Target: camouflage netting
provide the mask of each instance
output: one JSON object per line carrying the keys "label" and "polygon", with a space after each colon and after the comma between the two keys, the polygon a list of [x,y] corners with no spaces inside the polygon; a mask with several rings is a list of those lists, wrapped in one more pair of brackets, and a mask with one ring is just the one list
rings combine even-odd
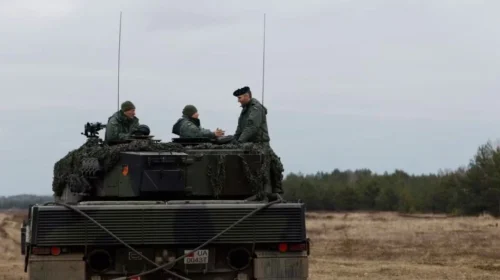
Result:
{"label": "camouflage netting", "polygon": [[120,159],[120,152],[129,151],[172,151],[181,152],[185,150],[182,145],[174,143],[157,143],[147,140],[137,140],[130,143],[107,146],[108,145],[99,146],[94,140],[90,139],[85,143],[81,147],[70,152],[55,164],[54,169],[54,174],[52,188],[55,195],[60,196],[67,185],[73,190],[78,189],[80,191],[85,191],[86,187],[91,187],[82,173],[82,161],[86,158],[96,158],[103,168],[104,173],[110,171]]}
{"label": "camouflage netting", "polygon": [[[55,196],[61,196],[64,189],[67,185],[73,192],[84,193],[89,191],[91,187],[85,175],[91,173],[94,166],[102,166],[104,172],[110,171],[120,159],[120,152],[129,151],[160,151],[185,152],[186,148],[179,144],[170,142],[166,143],[160,143],[148,140],[136,140],[130,143],[110,146],[105,145],[99,146],[95,140],[90,139],[80,147],[70,152],[55,164],[52,188]],[[244,160],[243,161],[246,176],[256,193],[260,192],[264,184],[270,179],[274,192],[282,193],[283,167],[279,158],[268,145],[256,144],[250,144],[236,145],[232,144],[216,145],[207,143],[188,147],[186,149],[243,149],[247,151],[266,154],[270,152],[269,156],[260,170],[252,170]],[[225,175],[224,154],[214,158],[213,164],[208,168],[207,172],[214,190],[216,198],[224,187]],[[267,178],[264,171],[271,166],[271,178]]]}
{"label": "camouflage netting", "polygon": [[218,198],[220,194],[224,188],[225,184],[225,177],[226,173],[225,164],[225,155],[218,155],[216,161],[211,163],[212,165],[207,166],[207,176],[209,177],[211,185],[212,186],[215,198]]}
{"label": "camouflage netting", "polygon": [[[253,187],[254,193],[258,193],[263,191],[262,187],[270,181],[272,188],[272,192],[283,194],[282,183],[284,169],[280,159],[268,144],[259,144],[247,143],[238,145],[234,144],[215,145],[208,143],[188,147],[191,149],[223,149],[227,150],[236,149],[242,149],[249,152],[256,153],[269,154],[260,169],[256,171],[252,171],[248,164],[242,159],[245,170],[246,178]],[[216,198],[220,193],[224,186],[225,176],[224,155],[220,155],[214,163],[209,168],[208,173]],[[270,178],[265,176],[266,172],[270,167]]]}

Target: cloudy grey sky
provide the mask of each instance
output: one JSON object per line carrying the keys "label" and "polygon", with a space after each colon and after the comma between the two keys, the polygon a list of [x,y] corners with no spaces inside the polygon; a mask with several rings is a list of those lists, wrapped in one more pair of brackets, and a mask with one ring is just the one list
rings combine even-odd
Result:
{"label": "cloudy grey sky", "polygon": [[171,129],[185,104],[195,104],[199,109],[203,126],[210,128],[221,127],[229,134],[234,133],[240,109],[232,93],[237,88],[248,85],[259,99],[261,94],[263,12],[267,13],[266,70],[265,102],[273,147],[281,157],[287,172],[311,172],[341,169],[369,168],[377,172],[392,171],[398,167],[412,173],[427,173],[467,164],[477,147],[500,134],[500,98],[498,80],[500,76],[500,34],[499,1],[444,1],[371,1],[325,0],[293,1],[62,1],[14,1],[0,0],[0,95],[0,157],[1,195],[24,193],[51,194],[53,164],[70,150],[78,147],[86,140],[81,134],[85,122],[106,121],[117,107],[117,51],[119,12],[123,10],[121,78],[121,101],[128,99],[136,103],[139,120],[149,125],[157,137],[167,141],[172,138]]}

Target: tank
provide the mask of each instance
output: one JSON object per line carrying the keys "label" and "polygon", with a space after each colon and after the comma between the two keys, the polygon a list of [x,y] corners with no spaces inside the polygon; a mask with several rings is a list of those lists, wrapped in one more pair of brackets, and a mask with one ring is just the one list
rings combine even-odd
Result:
{"label": "tank", "polygon": [[169,142],[163,142],[150,135],[148,126],[142,125],[128,140],[107,143],[99,138],[99,132],[106,126],[99,122],[85,124],[83,135],[88,139],[80,146],[55,163],[53,182],[54,201],[30,207],[29,216],[21,228],[22,252],[25,256],[25,270],[31,279],[101,279],[177,279],[237,280],[250,279],[308,279],[309,240],[306,235],[305,206],[300,202],[285,202],[276,186],[281,185],[282,171],[271,148],[262,144],[234,144],[231,136],[211,140],[202,138],[174,138]]}

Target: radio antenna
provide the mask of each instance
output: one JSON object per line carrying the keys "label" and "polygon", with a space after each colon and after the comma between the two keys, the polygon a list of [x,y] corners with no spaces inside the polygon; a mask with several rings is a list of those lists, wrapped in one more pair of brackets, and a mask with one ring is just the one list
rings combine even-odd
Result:
{"label": "radio antenna", "polygon": [[266,25],[266,15],[264,12],[264,16],[263,39],[263,52],[262,75],[262,105],[264,105],[264,92],[265,74],[265,49]]}
{"label": "radio antenna", "polygon": [[118,72],[117,91],[117,103],[118,111],[120,108],[120,103],[119,105],[120,95],[120,63],[121,45],[121,27],[122,17],[122,13],[120,10],[120,18],[119,29],[119,33],[118,52]]}

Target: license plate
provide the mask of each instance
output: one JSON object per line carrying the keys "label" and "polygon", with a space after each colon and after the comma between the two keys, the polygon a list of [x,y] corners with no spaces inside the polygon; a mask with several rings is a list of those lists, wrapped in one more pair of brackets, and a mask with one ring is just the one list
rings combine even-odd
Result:
{"label": "license plate", "polygon": [[[188,255],[184,258],[184,263],[187,264],[206,264],[208,263],[209,255],[209,250],[199,250],[195,252]],[[184,254],[186,254],[193,250],[186,250],[185,249]]]}

